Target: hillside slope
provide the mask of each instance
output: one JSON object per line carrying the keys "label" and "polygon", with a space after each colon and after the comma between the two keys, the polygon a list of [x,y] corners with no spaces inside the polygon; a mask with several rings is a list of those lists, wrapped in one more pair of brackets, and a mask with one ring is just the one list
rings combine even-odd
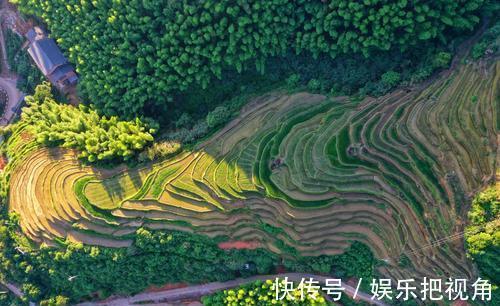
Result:
{"label": "hillside slope", "polygon": [[[499,61],[488,64],[470,64],[461,66],[424,87],[397,91],[377,99],[369,98],[360,101],[343,97],[332,98],[304,93],[289,95],[269,94],[248,105],[236,119],[207,141],[190,152],[184,152],[171,159],[138,169],[120,168],[109,170],[88,167],[80,163],[75,152],[62,149],[38,149],[17,166],[11,177],[9,209],[20,214],[20,224],[25,234],[35,241],[53,245],[56,238],[80,241],[86,244],[120,247],[129,246],[138,227],[156,229],[174,229],[214,236],[224,236],[237,240],[258,240],[265,247],[277,253],[293,252],[292,246],[302,255],[339,254],[355,239],[370,246],[378,258],[387,260],[388,266],[381,273],[397,278],[409,274],[413,277],[439,275],[472,276],[474,272],[466,259],[460,234],[470,195],[495,178],[498,129],[498,90],[500,66]],[[410,260],[407,264],[397,264],[404,256]],[[435,242],[447,236],[438,249]]]}

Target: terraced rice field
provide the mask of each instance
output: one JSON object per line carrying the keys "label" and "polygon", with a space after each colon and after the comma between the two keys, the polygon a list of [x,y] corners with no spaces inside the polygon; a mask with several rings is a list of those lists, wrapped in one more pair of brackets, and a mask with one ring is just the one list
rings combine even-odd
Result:
{"label": "terraced rice field", "polygon": [[[366,242],[380,259],[387,259],[388,267],[381,272],[396,279],[411,272],[412,277],[439,275],[470,276],[473,272],[465,257],[460,239],[447,242],[437,248],[428,247],[432,242],[460,231],[470,195],[484,184],[494,179],[498,152],[498,89],[500,66],[498,62],[485,67],[474,64],[463,66],[428,85],[410,90],[399,90],[381,98],[358,101],[346,97],[332,98],[304,93],[291,95],[269,94],[254,101],[243,110],[240,116],[191,152],[184,152],[171,159],[138,169],[121,168],[110,170],[87,167],[78,162],[75,152],[61,149],[38,149],[16,167],[11,180],[10,209],[20,214],[21,227],[31,239],[51,245],[58,239],[70,239],[89,244],[118,247],[130,245],[135,230],[141,226],[156,229],[173,229],[204,234],[212,237],[225,236],[232,240],[257,241],[274,252],[283,252],[284,246],[293,246],[302,255],[338,254],[354,240]],[[413,266],[403,268],[397,264],[403,254],[409,258]]]}

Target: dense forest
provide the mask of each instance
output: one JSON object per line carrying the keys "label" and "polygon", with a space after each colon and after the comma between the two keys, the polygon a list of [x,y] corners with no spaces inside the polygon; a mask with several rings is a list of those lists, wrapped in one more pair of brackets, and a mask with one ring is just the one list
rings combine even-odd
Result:
{"label": "dense forest", "polygon": [[468,254],[476,263],[481,275],[490,280],[494,286],[496,298],[500,298],[500,291],[498,287],[500,284],[500,182],[496,185],[492,186],[477,195],[472,202],[472,206],[469,212],[469,225],[466,229],[466,233],[465,237]]}
{"label": "dense forest", "polygon": [[[14,64],[20,77],[19,88],[29,94],[19,126],[0,130],[7,137],[13,133],[36,135],[26,146],[54,145],[77,149],[84,161],[109,163],[127,161],[138,155],[142,161],[159,159],[180,152],[182,143],[195,142],[220,127],[235,115],[246,100],[245,95],[267,90],[276,84],[292,91],[301,88],[314,92],[342,95],[360,94],[381,95],[399,85],[409,85],[426,79],[436,70],[448,67],[458,44],[478,25],[485,6],[495,1],[481,0],[366,0],[362,1],[278,0],[171,0],[163,1],[13,0],[24,14],[33,15],[44,22],[80,75],[80,92],[86,104],[75,107],[57,102],[46,83],[36,86],[42,79],[24,50],[18,51],[21,39],[8,31],[8,60]],[[28,300],[39,302],[43,305],[66,305],[90,299],[102,299],[112,294],[134,294],[152,285],[180,282],[195,283],[226,280],[258,274],[275,273],[278,267],[291,271],[330,274],[346,279],[352,277],[369,279],[376,276],[377,260],[366,245],[354,241],[344,254],[332,256],[300,257],[296,250],[281,241],[288,254],[281,256],[264,249],[248,250],[222,250],[217,245],[229,237],[208,238],[202,235],[173,231],[158,231],[142,228],[129,236],[133,241],[131,248],[112,248],[88,246],[68,241],[56,241],[57,247],[36,246],[20,232],[17,215],[7,213],[7,196],[9,172],[5,170],[0,179],[0,277],[20,285]],[[489,225],[498,220],[498,189],[490,188],[473,201],[466,243],[469,252],[482,274],[498,285],[498,233]],[[259,290],[259,296],[272,296],[272,292],[260,282],[205,298],[206,305],[252,300]],[[493,27],[472,49],[472,58],[477,59],[493,48],[498,48],[498,27]],[[9,153],[9,171],[21,160],[14,152],[23,151],[24,147],[3,142],[0,146],[0,154]],[[153,136],[159,128],[156,122],[167,123],[176,129],[165,141],[153,143]],[[0,303],[11,303],[12,296],[0,296]]]}
{"label": "dense forest", "polygon": [[[79,1],[46,0],[15,0],[22,12],[40,16],[81,74],[81,91],[84,96],[93,98],[93,102],[107,115],[119,115],[127,118],[144,113],[154,116],[151,110],[167,110],[166,105],[182,101],[183,92],[207,88],[209,83],[235,72],[254,71],[262,73],[272,65],[266,62],[271,58],[295,60],[296,56],[303,54],[309,59],[316,59],[323,56],[330,60],[341,55],[371,57],[377,52],[391,50],[409,54],[398,63],[402,65],[415,58],[414,49],[427,44],[423,50],[433,49],[435,45],[426,43],[438,41],[445,45],[450,42],[450,33],[471,30],[479,21],[479,10],[488,1],[482,0],[465,1],[445,0],[434,1],[380,0],[350,1],[288,0],[258,1],[198,1],[194,0],[174,1]],[[382,74],[374,70],[375,79]],[[197,105],[205,103],[198,98]]]}

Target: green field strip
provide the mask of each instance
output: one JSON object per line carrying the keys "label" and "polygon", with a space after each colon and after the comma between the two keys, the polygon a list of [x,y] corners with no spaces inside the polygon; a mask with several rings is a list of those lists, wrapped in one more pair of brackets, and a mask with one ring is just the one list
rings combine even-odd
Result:
{"label": "green field strip", "polygon": [[174,178],[181,170],[182,165],[176,165],[178,166],[173,166],[159,170],[154,179],[150,187],[140,199],[158,199],[165,188],[167,182]]}
{"label": "green field strip", "polygon": [[165,189],[167,184],[168,184],[174,180],[184,172],[198,156],[198,154],[191,154],[183,158],[175,161],[171,163],[168,163],[158,170],[158,173],[154,182],[151,187],[143,198],[146,199],[158,199],[162,193]]}
{"label": "green field strip", "polygon": [[147,193],[152,187],[154,183],[158,179],[159,171],[160,170],[158,170],[148,175],[143,184],[138,190],[135,194],[130,197],[129,196],[129,200],[138,200],[144,198],[147,194]]}
{"label": "green field strip", "polygon": [[203,182],[202,183],[206,184],[219,198],[229,200],[231,199],[231,195],[226,192],[218,185],[217,180],[216,172],[219,165],[219,160],[213,157],[211,157],[211,161],[209,165],[204,172],[202,178],[203,178]]}
{"label": "green field strip", "polygon": [[[252,172],[252,180],[255,185],[263,189],[265,189],[263,182],[261,182],[260,174],[261,170],[266,170],[262,168],[267,168],[267,162],[263,160],[264,149],[267,144],[272,138],[275,132],[271,131],[266,131],[268,132],[264,135],[263,135],[258,144],[258,150],[257,148],[256,158],[257,162],[254,165]],[[264,163],[264,165],[261,164]]]}
{"label": "green field strip", "polygon": [[[381,170],[383,176],[388,177],[394,177],[396,181],[401,181],[398,183],[392,182],[393,187],[397,190],[401,191],[407,198],[414,207],[421,207],[421,203],[425,200],[420,197],[420,193],[418,189],[413,180],[406,181],[402,181],[402,179],[407,177],[407,175],[402,173],[390,160],[376,156],[370,153],[370,157],[376,160],[377,166],[376,168]],[[373,143],[375,129],[373,127],[369,132],[367,140],[369,140],[369,145]],[[372,119],[372,124],[376,124],[376,121]]]}
{"label": "green field strip", "polygon": [[130,237],[130,233],[131,234],[135,233],[136,228],[129,227],[121,225],[120,227],[111,226],[106,224],[98,224],[92,223],[88,221],[79,221],[72,224],[72,229],[79,230],[87,232],[98,233],[106,235],[106,237],[116,237],[125,236]]}
{"label": "green field strip", "polygon": [[[220,209],[224,209],[223,208],[220,203],[215,199],[207,192],[194,183],[189,175],[189,171],[185,171],[187,172],[180,177],[176,179],[171,183],[174,187],[185,190],[189,192],[197,194],[206,202]],[[173,193],[171,194],[174,196],[177,194]]]}
{"label": "green field strip", "polygon": [[239,155],[235,162],[235,167],[237,184],[240,189],[244,192],[256,192],[259,190],[253,185],[252,178],[253,166],[256,162],[255,158],[257,150],[257,145],[253,144],[247,146],[239,152]]}
{"label": "green field strip", "polygon": [[286,166],[289,172],[291,183],[299,188],[300,188],[302,181],[302,176],[305,170],[304,169],[305,166],[302,161],[300,157],[303,153],[304,144],[302,142],[313,132],[314,128],[312,127],[305,127],[301,129],[292,129],[291,134],[294,139],[293,141],[289,141],[287,147],[282,147],[280,155],[283,159],[283,162]]}
{"label": "green field strip", "polygon": [[130,169],[126,172],[120,173],[104,180],[89,181],[86,185],[84,192],[89,201],[103,209],[113,209],[119,207],[122,201],[131,197],[139,191],[143,185],[148,175],[153,170],[150,168],[143,168],[141,169]]}
{"label": "green field strip", "polygon": [[230,188],[235,191],[238,195],[238,198],[243,199],[247,198],[243,195],[243,190],[239,187],[238,180],[238,167],[237,163],[238,155],[235,154],[228,162],[227,170],[226,175],[226,179]]}
{"label": "green field strip", "polygon": [[[393,163],[396,164],[403,169],[411,173],[413,170],[408,158],[404,152],[400,151],[399,154],[394,153],[391,149],[395,150],[396,148],[391,146],[386,142],[384,140],[377,132],[377,127],[380,123],[378,121],[369,134],[369,146],[382,154],[386,156],[385,159],[389,160]],[[385,147],[389,146],[389,148]],[[385,144],[385,146],[382,145]]]}
{"label": "green field strip", "polygon": [[415,151],[411,148],[407,151],[412,160],[414,167],[414,171],[421,176],[423,181],[429,190],[433,194],[433,198],[439,202],[449,204],[446,192],[441,184],[439,180],[436,176],[435,171],[433,171],[432,165],[426,160],[419,157]]}
{"label": "green field strip", "polygon": [[[214,177],[216,185],[231,198],[236,199],[244,199],[244,197],[240,195],[241,191],[235,190],[230,182],[230,181],[234,180],[234,172],[231,171],[230,167],[231,157],[227,156],[229,157],[224,158],[219,161],[214,173]],[[233,175],[232,179],[227,176]]]}
{"label": "green field strip", "polygon": [[[400,162],[401,164],[408,165],[409,161],[410,161],[408,157],[405,153],[405,149],[407,144],[402,142],[398,142],[399,138],[394,132],[396,131],[394,126],[401,118],[406,107],[402,102],[391,115],[390,117],[381,127],[380,133],[378,135],[381,144],[377,143],[379,146],[383,144],[387,146],[387,148],[384,148],[387,154],[392,158]],[[411,167],[407,168],[411,170]]]}
{"label": "green field strip", "polygon": [[175,186],[171,184],[170,184],[166,186],[166,190],[181,197],[185,197],[185,198],[200,202],[204,201],[204,198],[198,195],[197,193],[190,190],[184,189],[180,187]]}
{"label": "green field strip", "polygon": [[[417,174],[431,191],[435,197],[440,198],[444,196],[444,192],[441,187],[438,180],[436,179],[434,175],[426,161],[419,159],[413,152],[411,148],[406,150],[406,152],[400,151],[399,154],[395,154],[390,150],[385,147],[377,145],[376,148],[379,150],[384,151],[388,154],[394,159],[398,161],[398,164],[408,171]],[[388,146],[390,146],[388,141],[383,142]],[[399,113],[401,114],[403,109],[399,108]],[[400,117],[398,116],[394,116],[392,119]],[[374,145],[379,142],[373,141]],[[381,136],[387,135],[384,132]],[[396,147],[392,146],[391,147],[396,150]],[[397,140],[396,135],[392,134]],[[389,130],[386,127],[385,131]],[[385,138],[381,137],[382,141]],[[389,121],[385,124],[388,125]],[[441,200],[446,201],[444,198]]]}
{"label": "green field strip", "polygon": [[88,200],[84,194],[84,190],[87,183],[95,179],[96,178],[91,176],[83,177],[75,182],[74,187],[75,194],[79,202],[88,212],[88,213],[97,218],[100,218],[104,220],[108,223],[112,225],[119,225],[116,218],[110,214],[108,210],[101,209],[95,206]]}
{"label": "green field strip", "polygon": [[331,201],[325,200],[309,202],[295,200],[284,193],[278,188],[274,184],[270,179],[271,171],[269,168],[267,160],[269,162],[271,155],[271,148],[273,147],[274,137],[276,132],[267,135],[263,142],[266,144],[259,148],[258,158],[260,162],[258,164],[256,169],[259,182],[265,189],[266,195],[272,198],[279,199],[285,201],[290,204],[294,206],[303,207],[318,207],[326,205]]}
{"label": "green field strip", "polygon": [[307,172],[307,168],[311,166],[304,162],[303,158],[304,152],[307,148],[307,142],[314,133],[314,128],[309,128],[303,132],[305,133],[295,135],[298,140],[295,147],[290,148],[290,152],[293,154],[290,160],[287,156],[286,162],[289,168],[290,172],[290,179],[292,183],[300,189],[304,189],[303,183],[306,178]]}
{"label": "green field strip", "polygon": [[313,147],[313,143],[315,143],[316,135],[316,133],[311,133],[307,138],[304,144],[304,146],[302,150],[301,161],[298,162],[301,162],[303,166],[304,164],[304,181],[310,178],[314,178],[316,174],[316,170],[313,163],[314,159],[312,152]]}

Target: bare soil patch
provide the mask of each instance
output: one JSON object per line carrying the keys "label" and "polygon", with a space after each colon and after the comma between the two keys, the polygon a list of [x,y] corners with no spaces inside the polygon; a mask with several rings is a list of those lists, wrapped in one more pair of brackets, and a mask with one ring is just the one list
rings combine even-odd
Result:
{"label": "bare soil patch", "polygon": [[225,241],[227,242],[222,242],[218,244],[218,247],[225,250],[232,249],[255,249],[261,247],[261,243],[257,241]]}

